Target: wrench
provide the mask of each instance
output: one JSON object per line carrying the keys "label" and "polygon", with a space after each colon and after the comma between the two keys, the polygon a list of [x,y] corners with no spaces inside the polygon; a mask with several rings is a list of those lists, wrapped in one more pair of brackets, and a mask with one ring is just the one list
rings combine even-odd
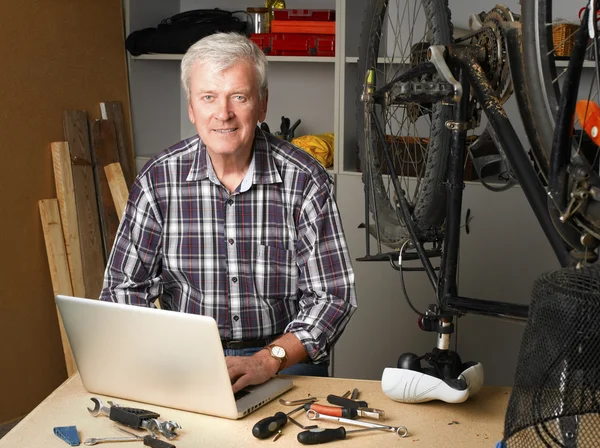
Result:
{"label": "wrench", "polygon": [[131,437],[105,437],[103,438],[89,438],[84,441],[84,445],[91,446],[91,445],[95,445],[100,443],[117,442],[122,442],[138,440],[137,438]]}
{"label": "wrench", "polygon": [[334,421],[350,425],[360,426],[366,428],[377,429],[386,431],[390,431],[395,433],[401,437],[405,437],[408,435],[408,431],[406,427],[402,426],[397,426],[397,427],[386,425],[344,418],[325,415],[319,413],[311,409],[307,411],[306,416],[311,420],[315,420],[320,419]]}
{"label": "wrench", "polygon": [[91,400],[94,404],[93,408],[87,407],[88,410],[92,416],[96,417],[102,414],[107,415],[105,416],[110,416],[110,405],[109,407],[105,406],[103,402],[99,399],[95,398],[91,398]]}
{"label": "wrench", "polygon": [[[147,418],[140,421],[139,426],[140,427],[147,430],[150,434],[155,436],[162,435],[168,439],[171,440],[177,437],[176,429],[181,429],[181,427],[178,423],[171,421],[162,421],[155,418]],[[87,407],[88,410],[92,416],[96,417],[100,415],[107,415],[110,419],[111,408],[123,408],[123,407],[110,401],[107,403],[111,406],[106,406],[99,398],[90,398],[94,404],[93,408]],[[127,424],[125,421],[115,420],[120,423]],[[153,415],[157,416],[160,414],[153,413]]]}

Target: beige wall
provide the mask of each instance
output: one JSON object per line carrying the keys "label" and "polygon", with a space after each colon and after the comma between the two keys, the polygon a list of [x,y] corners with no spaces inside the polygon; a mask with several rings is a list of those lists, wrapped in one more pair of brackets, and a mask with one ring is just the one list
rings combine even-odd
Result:
{"label": "beige wall", "polygon": [[0,422],[8,421],[30,411],[66,378],[52,289],[37,204],[38,199],[55,197],[49,142],[63,140],[62,113],[65,109],[85,109],[93,117],[98,118],[98,102],[116,100],[123,102],[127,124],[129,119],[126,63],[124,45],[121,0],[0,0],[2,14],[0,20],[0,209],[0,364]]}

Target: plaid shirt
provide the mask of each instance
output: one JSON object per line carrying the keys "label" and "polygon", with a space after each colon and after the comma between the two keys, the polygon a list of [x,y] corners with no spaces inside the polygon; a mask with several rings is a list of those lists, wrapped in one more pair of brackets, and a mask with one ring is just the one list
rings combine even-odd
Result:
{"label": "plaid shirt", "polygon": [[314,362],[327,362],[330,349],[341,334],[356,307],[354,275],[337,207],[333,195],[333,183],[325,169],[309,154],[256,128],[253,157],[248,172],[238,188],[230,195],[215,175],[204,145],[197,136],[180,142],[152,159],[144,168],[132,186],[127,204],[107,266],[101,300],[148,306],[160,295],[162,308],[214,317],[223,340],[254,340],[289,332],[297,335]]}

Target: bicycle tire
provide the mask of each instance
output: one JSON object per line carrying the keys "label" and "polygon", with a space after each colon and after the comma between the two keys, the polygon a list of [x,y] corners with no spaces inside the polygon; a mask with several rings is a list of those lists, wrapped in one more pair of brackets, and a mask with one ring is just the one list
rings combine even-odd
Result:
{"label": "bicycle tire", "polygon": [[[363,22],[358,61],[358,100],[357,115],[359,156],[363,173],[362,177],[366,193],[370,192],[369,199],[371,212],[374,217],[376,229],[370,231],[377,239],[388,247],[397,248],[408,238],[408,232],[394,203],[393,191],[385,185],[386,170],[382,155],[370,148],[381,147],[381,143],[373,131],[373,124],[365,118],[365,104],[359,99],[364,89],[367,70],[377,66],[382,35],[389,10],[389,0],[371,0],[367,7]],[[408,197],[411,210],[412,220],[420,240],[429,242],[440,241],[443,237],[442,225],[445,218],[446,191],[444,184],[446,179],[448,151],[450,143],[450,133],[444,125],[450,118],[451,108],[435,102],[431,106],[431,121],[429,134],[419,170],[415,169],[417,186],[412,199]],[[423,0],[419,3],[423,9],[429,40],[426,45],[444,45],[452,42],[452,28],[447,0]],[[400,136],[390,133],[403,141],[405,154],[411,151],[406,145],[423,146],[424,139],[411,133]],[[382,69],[380,75],[376,81],[379,86],[389,81]],[[411,173],[397,172],[398,176],[408,178]],[[388,119],[387,112],[382,110],[387,128]],[[418,103],[417,107],[420,114],[422,105]],[[410,49],[416,48],[411,42]]]}
{"label": "bicycle tire", "polygon": [[545,125],[535,127],[536,138],[541,146],[541,151],[536,151],[535,145],[532,146],[534,157],[544,176],[548,169],[560,93],[559,83],[553,82],[557,75],[552,34],[552,28],[546,25],[552,23],[552,0],[547,0],[522,1],[521,14],[524,64],[526,87],[525,93],[531,105],[530,110],[534,123],[544,123]]}

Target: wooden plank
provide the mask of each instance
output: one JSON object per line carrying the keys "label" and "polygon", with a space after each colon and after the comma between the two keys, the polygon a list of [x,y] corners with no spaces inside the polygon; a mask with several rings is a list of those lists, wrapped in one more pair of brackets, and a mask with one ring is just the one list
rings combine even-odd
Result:
{"label": "wooden plank", "polygon": [[74,189],[76,202],[84,283],[85,287],[85,298],[95,298],[99,297],[103,284],[104,262],[97,201],[91,161],[90,143],[86,111],[70,110],[64,112],[63,125],[66,139],[68,143],[71,156]]}
{"label": "wooden plank", "polygon": [[[54,295],[73,295],[66,250],[65,241],[62,230],[58,199],[47,199],[38,201],[50,272]],[[60,314],[57,310],[60,333],[68,376],[72,376],[77,370],[73,355],[64,327]]]}
{"label": "wooden plank", "polygon": [[65,244],[72,291],[76,296],[85,297],[85,286],[83,276],[83,267],[81,254],[75,197],[69,150],[67,142],[55,142],[51,144],[51,149],[55,182],[58,201]]}
{"label": "wooden plank", "polygon": [[128,195],[128,190],[121,167],[119,163],[115,163],[108,165],[104,168],[114,203],[115,209],[120,220],[122,217],[127,203]]}
{"label": "wooden plank", "polygon": [[134,175],[135,171],[132,163],[133,157],[131,149],[126,138],[125,125],[122,106],[121,102],[117,101],[110,101],[108,102],[101,103],[101,108],[105,109],[107,119],[113,122],[115,127],[119,159],[128,190],[131,186],[135,177]]}
{"label": "wooden plank", "polygon": [[119,161],[114,124],[108,120],[94,120],[92,123],[92,158],[95,181],[97,188],[97,194],[99,206],[99,212],[103,246],[105,255],[105,259],[107,259],[111,251],[119,224],[119,217],[117,214],[104,168],[105,166]]}

